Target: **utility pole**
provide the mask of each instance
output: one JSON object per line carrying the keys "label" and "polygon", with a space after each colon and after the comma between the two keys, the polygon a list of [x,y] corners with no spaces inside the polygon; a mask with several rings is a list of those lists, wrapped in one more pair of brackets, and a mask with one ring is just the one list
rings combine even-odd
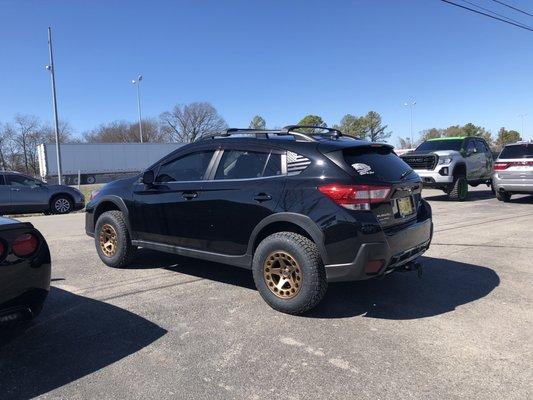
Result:
{"label": "utility pole", "polygon": [[411,147],[414,147],[413,136],[413,108],[416,104],[416,101],[412,101],[414,102],[406,102],[405,101],[404,106],[408,106],[410,109],[410,135]]}
{"label": "utility pole", "polygon": [[139,74],[136,80],[134,79],[132,80],[132,84],[136,85],[137,89],[137,98],[138,112],[139,126],[140,138],[140,142],[143,143],[142,121],[141,115],[141,111],[140,90],[140,83],[143,79],[142,75]]}
{"label": "utility pole", "polygon": [[62,183],[61,157],[59,137],[59,124],[57,108],[56,90],[55,79],[55,66],[53,60],[52,37],[51,27],[48,27],[48,34],[49,56],[49,63],[46,68],[51,74],[52,96],[53,103],[54,121],[55,129],[56,151],[57,158],[58,178],[58,184],[61,185]]}

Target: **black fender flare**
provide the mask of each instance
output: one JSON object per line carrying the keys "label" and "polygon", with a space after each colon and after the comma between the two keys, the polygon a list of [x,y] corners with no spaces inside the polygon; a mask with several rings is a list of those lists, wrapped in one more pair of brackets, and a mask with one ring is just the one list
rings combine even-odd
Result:
{"label": "black fender flare", "polygon": [[266,217],[257,224],[250,236],[247,250],[247,254],[253,255],[253,247],[256,240],[261,231],[268,227],[269,225],[280,222],[290,223],[296,225],[307,233],[312,239],[317,246],[323,262],[326,266],[328,262],[326,249],[324,243],[324,234],[315,222],[308,216],[302,214],[287,212],[281,212]]}
{"label": "black fender flare", "polygon": [[454,167],[452,172],[452,176],[454,176],[457,169],[460,168],[464,168],[465,174],[465,178],[467,174],[467,170],[466,163],[464,162],[458,162]]}
{"label": "black fender flare", "polygon": [[106,203],[112,203],[124,214],[128,230],[129,230],[131,235],[131,227],[129,215],[129,211],[124,201],[121,197],[114,195],[104,195],[93,208],[93,219],[94,217],[93,226],[97,225],[96,224],[96,218],[95,218],[98,213],[99,208],[103,206]]}

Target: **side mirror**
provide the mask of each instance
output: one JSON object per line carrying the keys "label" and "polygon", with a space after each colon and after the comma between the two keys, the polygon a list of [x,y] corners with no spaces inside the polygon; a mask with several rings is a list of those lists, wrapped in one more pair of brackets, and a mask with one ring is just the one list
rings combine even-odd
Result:
{"label": "side mirror", "polygon": [[141,180],[141,182],[147,185],[151,185],[154,183],[155,177],[153,170],[145,170],[143,174]]}

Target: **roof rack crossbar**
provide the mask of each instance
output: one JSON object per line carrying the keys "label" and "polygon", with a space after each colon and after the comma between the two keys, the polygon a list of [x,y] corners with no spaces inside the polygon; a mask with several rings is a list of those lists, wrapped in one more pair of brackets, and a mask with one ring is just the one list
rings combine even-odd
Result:
{"label": "roof rack crossbar", "polygon": [[256,138],[260,138],[268,137],[269,134],[276,135],[289,135],[301,138],[307,141],[317,141],[309,135],[303,133],[297,132],[288,132],[284,129],[280,130],[257,129],[249,128],[230,128],[222,132],[207,134],[202,136],[197,140],[214,139],[220,137],[229,137],[235,134],[248,134],[255,135]]}
{"label": "roof rack crossbar", "polygon": [[[288,134],[295,134],[294,130],[299,129],[307,129],[320,130],[324,130],[328,132],[332,138],[337,139],[340,137],[346,137],[351,138],[356,140],[360,140],[359,138],[351,135],[343,134],[339,129],[319,126],[307,125],[290,125],[283,128]],[[306,133],[306,135],[311,136],[323,136],[321,137],[328,136],[323,133],[317,132],[313,132],[311,133]]]}

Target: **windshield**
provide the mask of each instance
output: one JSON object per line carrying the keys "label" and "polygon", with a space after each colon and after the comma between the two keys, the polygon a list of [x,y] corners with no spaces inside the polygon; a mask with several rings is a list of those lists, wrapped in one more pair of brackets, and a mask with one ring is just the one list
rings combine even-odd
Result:
{"label": "windshield", "polygon": [[533,144],[527,143],[528,144],[506,146],[502,151],[499,158],[505,159],[522,158],[533,158]]}
{"label": "windshield", "polygon": [[426,141],[421,144],[417,147],[415,151],[427,151],[450,150],[459,151],[461,150],[464,139],[445,139],[443,140],[432,140]]}

